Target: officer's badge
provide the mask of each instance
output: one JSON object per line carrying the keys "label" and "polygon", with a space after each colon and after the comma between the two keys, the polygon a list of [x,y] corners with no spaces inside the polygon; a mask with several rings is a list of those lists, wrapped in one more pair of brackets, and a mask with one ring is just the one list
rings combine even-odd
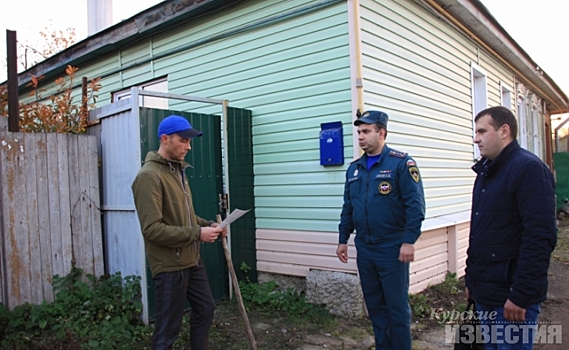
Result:
{"label": "officer's badge", "polygon": [[358,175],[358,169],[355,169],[354,173],[353,174],[354,177]]}
{"label": "officer's badge", "polygon": [[378,189],[381,194],[386,195],[390,193],[392,188],[392,187],[390,183],[386,181],[384,181],[379,184]]}
{"label": "officer's badge", "polygon": [[419,172],[417,167],[409,167],[409,169],[408,169],[414,181],[417,183],[419,182],[420,178]]}
{"label": "officer's badge", "polygon": [[392,177],[392,175],[391,170],[380,170],[380,172],[376,175],[376,179],[391,179]]}

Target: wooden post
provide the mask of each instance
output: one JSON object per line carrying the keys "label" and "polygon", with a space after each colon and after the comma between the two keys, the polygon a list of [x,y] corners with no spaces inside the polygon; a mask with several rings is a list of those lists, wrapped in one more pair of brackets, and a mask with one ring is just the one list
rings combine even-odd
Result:
{"label": "wooden post", "polygon": [[18,84],[19,86],[17,68],[17,48],[16,31],[6,30],[7,44],[7,72],[8,84],[7,82],[8,90],[8,127],[10,132],[19,132],[19,99]]}
{"label": "wooden post", "polygon": [[80,115],[80,120],[79,122],[80,128],[85,127],[85,132],[88,124],[88,96],[87,77],[83,77],[82,80],[82,94],[81,92],[82,100],[82,109]]}
{"label": "wooden post", "polygon": [[[247,333],[252,350],[257,350],[257,346],[251,326],[244,305],[235,271],[233,266],[229,248],[227,242],[227,237],[221,237],[223,247],[228,268],[237,298],[239,309],[243,318],[247,331]],[[217,219],[218,223],[221,223],[221,216],[217,215]]]}

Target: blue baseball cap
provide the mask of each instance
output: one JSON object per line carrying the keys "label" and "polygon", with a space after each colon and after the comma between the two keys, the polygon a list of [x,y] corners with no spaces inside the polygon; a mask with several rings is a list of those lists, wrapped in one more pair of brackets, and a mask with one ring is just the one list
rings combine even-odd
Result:
{"label": "blue baseball cap", "polygon": [[388,115],[386,113],[379,111],[375,111],[371,110],[373,111],[367,111],[362,114],[359,118],[354,121],[354,125],[357,126],[361,124],[373,124],[378,123],[382,124],[387,130]]}
{"label": "blue baseball cap", "polygon": [[158,136],[160,139],[161,135],[166,135],[177,134],[184,138],[190,139],[196,137],[202,136],[204,134],[202,132],[193,128],[192,127],[188,120],[183,117],[175,115],[170,115],[161,121],[158,128]]}

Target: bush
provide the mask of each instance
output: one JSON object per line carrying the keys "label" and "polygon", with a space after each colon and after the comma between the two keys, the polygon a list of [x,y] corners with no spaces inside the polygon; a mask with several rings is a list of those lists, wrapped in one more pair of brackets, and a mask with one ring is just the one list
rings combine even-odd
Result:
{"label": "bush", "polygon": [[120,273],[109,276],[103,276],[98,279],[91,275],[83,276],[82,269],[74,269],[65,277],[54,276],[52,285],[55,293],[55,302],[33,306],[27,303],[17,307],[10,312],[0,305],[0,349],[55,349],[63,346],[67,349],[132,349],[137,342],[148,339],[151,329],[140,322],[140,317],[142,310],[140,277],[129,276],[122,280]]}
{"label": "bush", "polygon": [[[322,306],[309,303],[306,299],[305,296],[291,288],[284,290],[279,290],[276,282],[272,281],[257,284],[250,282],[250,278],[246,276],[244,281],[239,282],[240,292],[248,310],[254,307],[254,310],[265,315],[273,315],[280,312],[284,313],[285,315],[294,319],[298,319],[303,318],[312,320],[315,323],[325,323],[330,321],[330,316],[328,311]],[[243,262],[240,267],[240,270],[247,274],[252,270]]]}
{"label": "bush", "polygon": [[[39,86],[40,77],[32,76],[31,82],[27,85],[33,89],[30,95],[35,97],[34,101],[27,103],[20,104],[19,108],[20,128],[22,132],[44,132],[73,133],[77,134],[86,132],[88,111],[95,107],[95,103],[98,97],[97,92],[101,89],[100,78],[93,79],[88,83],[87,94],[77,104],[72,97],[75,75],[79,68],[67,66],[66,70],[67,78],[61,77],[54,80],[57,87],[56,92],[44,98],[41,94],[41,90]],[[0,87],[0,115],[8,115],[8,103],[7,88],[5,84]]]}

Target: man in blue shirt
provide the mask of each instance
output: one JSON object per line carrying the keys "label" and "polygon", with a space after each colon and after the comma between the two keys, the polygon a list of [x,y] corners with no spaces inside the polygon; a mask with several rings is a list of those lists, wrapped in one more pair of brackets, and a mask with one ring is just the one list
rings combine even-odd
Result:
{"label": "man in blue shirt", "polygon": [[358,254],[357,263],[363,294],[375,334],[376,349],[411,350],[411,311],[408,298],[409,282],[409,263],[414,260],[415,249],[414,245],[421,233],[421,224],[424,219],[425,205],[422,181],[416,162],[405,153],[390,149],[386,144],[388,114],[378,111],[367,111],[353,123],[357,127],[359,146],[365,152],[362,157],[352,162],[347,170],[343,205],[339,227],[339,242],[336,254],[341,262],[348,263],[348,239],[352,232],[356,231],[355,243]]}

